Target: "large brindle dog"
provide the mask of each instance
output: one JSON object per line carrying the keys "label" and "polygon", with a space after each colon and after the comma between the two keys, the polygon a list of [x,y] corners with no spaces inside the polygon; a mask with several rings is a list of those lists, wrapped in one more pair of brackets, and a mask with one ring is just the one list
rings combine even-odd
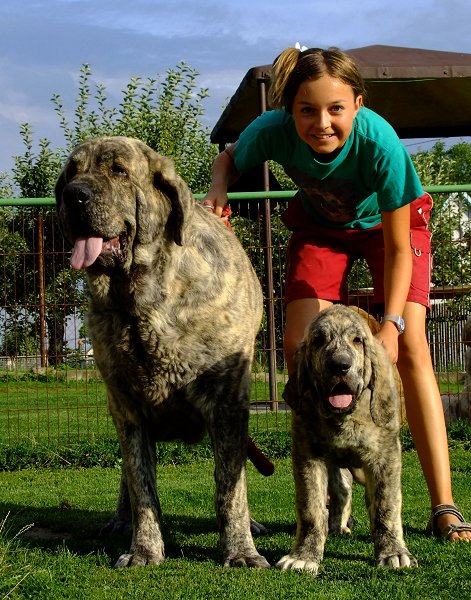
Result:
{"label": "large brindle dog", "polygon": [[372,334],[366,320],[351,309],[341,305],[335,305],[319,313],[310,324],[296,356],[297,370],[289,379],[283,396],[292,409],[293,463],[296,493],[297,524],[296,541],[290,553],[279,560],[277,566],[283,570],[300,569],[316,574],[322,559],[328,530],[335,534],[349,533],[348,524],[351,512],[352,479],[351,472],[367,487],[365,494],[377,564],[392,567],[409,567],[417,564],[404,543],[401,516],[401,451],[399,438],[400,418],[400,401],[391,363],[379,341]]}
{"label": "large brindle dog", "polygon": [[118,527],[130,500],[133,530],[130,552],[118,558],[117,566],[159,564],[165,559],[157,491],[155,441],[179,438],[189,442],[199,441],[208,430],[214,450],[216,491],[215,502],[224,565],[236,566],[269,567],[267,561],[257,553],[252,539],[247,501],[245,467],[247,451],[250,377],[255,338],[262,314],[262,298],[259,283],[248,259],[235,235],[218,219],[197,204],[183,180],[176,174],[173,164],[138,140],[122,137],[109,137],[87,140],[72,151],[56,184],[56,198],[60,227],[67,242],[73,247],[71,263],[74,268],[86,270],[89,299],[88,326],[92,339],[96,363],[106,385],[109,409],[118,433],[123,460],[122,488],[115,523]]}

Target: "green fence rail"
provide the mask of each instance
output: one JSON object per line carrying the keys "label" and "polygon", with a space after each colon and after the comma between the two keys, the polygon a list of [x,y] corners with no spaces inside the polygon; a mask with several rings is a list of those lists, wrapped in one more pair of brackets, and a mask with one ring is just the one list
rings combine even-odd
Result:
{"label": "green fence rail", "polygon": [[[84,355],[77,367],[66,364],[63,373],[58,369],[49,372],[46,345],[44,306],[49,300],[39,277],[30,284],[37,287],[38,304],[27,308],[40,311],[41,331],[37,338],[41,340],[39,356],[26,356],[35,360],[34,365],[21,366],[20,357],[16,355],[14,368],[10,365],[8,356],[0,357],[0,430],[0,444],[22,439],[44,439],[44,428],[47,427],[46,439],[56,439],[61,444],[110,433],[103,387],[82,349],[72,347],[73,356]],[[280,333],[284,322],[283,278],[284,274],[283,257],[285,238],[279,238],[279,212],[270,213],[271,203],[287,201],[297,192],[293,190],[277,191],[235,192],[228,194],[229,202],[237,200],[244,209],[254,203],[256,219],[251,220],[248,230],[250,237],[244,241],[249,255],[257,263],[265,294],[265,323],[259,347],[260,352],[259,369],[254,375],[254,396],[251,403],[256,406],[258,423],[261,429],[268,427],[272,416],[280,420],[276,426],[286,427],[285,414],[282,410],[278,418],[278,408],[282,406],[281,391],[286,378]],[[434,365],[443,393],[451,395],[463,386],[465,360],[462,333],[471,309],[471,280],[469,248],[466,244],[467,234],[458,241],[453,237],[442,240],[434,234],[435,241],[445,245],[456,273],[461,272],[459,283],[452,286],[444,279],[437,280],[432,292],[433,306],[430,314],[428,331]],[[37,248],[26,252],[28,262],[22,267],[25,272],[30,264],[37,264],[38,273],[42,272],[47,260],[41,250],[41,224],[50,218],[53,223],[55,216],[53,210],[41,211],[41,207],[54,207],[55,199],[51,197],[37,198],[0,198],[0,208],[11,207],[14,220],[14,231],[21,231],[21,225],[17,227],[16,214],[21,218],[21,211],[14,208],[31,208],[33,213],[22,216],[30,226],[33,219],[38,242]],[[471,183],[466,184],[425,186],[425,190],[432,194],[440,194],[442,198],[457,199],[466,219],[471,217]],[[367,309],[371,298],[371,289],[352,285],[349,301]],[[45,381],[31,382],[19,382],[19,376],[31,371]],[[11,255],[8,242],[1,253],[4,261]],[[4,319],[9,308],[4,299],[4,306],[0,305],[0,321],[3,310]],[[59,235],[61,247],[53,251],[65,256],[62,240]],[[195,194],[196,201],[202,199],[204,194]],[[4,286],[14,285],[9,281],[5,280]],[[2,215],[8,215],[9,211],[3,210]]]}
{"label": "green fence rail", "polygon": [[[265,191],[243,192],[233,192],[228,194],[229,200],[233,199],[238,200],[252,200],[275,199],[289,199],[297,192],[292,190],[285,190],[283,191]],[[0,206],[46,206],[55,204],[55,199],[51,197],[39,198],[6,198],[0,199]],[[425,191],[429,193],[446,193],[471,192],[471,183],[469,184],[441,185],[424,186]],[[202,199],[205,194],[195,194],[195,199]]]}

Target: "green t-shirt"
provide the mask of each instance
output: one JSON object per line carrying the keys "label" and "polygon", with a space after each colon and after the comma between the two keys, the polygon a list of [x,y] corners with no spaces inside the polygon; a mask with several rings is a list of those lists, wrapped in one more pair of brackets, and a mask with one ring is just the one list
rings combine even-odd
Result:
{"label": "green t-shirt", "polygon": [[408,153],[391,126],[380,115],[362,106],[354,121],[351,134],[337,155],[329,162],[322,162],[310,146],[299,138],[291,115],[283,110],[269,111],[255,119],[241,134],[234,151],[235,167],[241,174],[268,160],[273,160],[280,164],[299,188],[304,209],[315,222],[328,227],[351,229],[366,229],[381,223],[381,211],[391,211],[410,203],[424,193],[423,189]]}

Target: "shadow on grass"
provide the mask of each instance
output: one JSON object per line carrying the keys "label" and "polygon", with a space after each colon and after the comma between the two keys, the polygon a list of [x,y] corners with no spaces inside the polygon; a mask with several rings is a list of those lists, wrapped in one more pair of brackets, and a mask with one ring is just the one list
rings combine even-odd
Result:
{"label": "shadow on grass", "polygon": [[[21,529],[26,528],[18,539],[25,548],[35,548],[49,552],[58,552],[64,549],[78,555],[96,554],[96,563],[103,565],[103,554],[107,557],[111,569],[120,555],[129,551],[132,533],[102,533],[103,528],[113,516],[112,511],[82,510],[71,507],[65,503],[57,507],[40,507],[0,502],[0,516],[8,515],[8,525],[2,535],[5,540],[13,539]],[[221,564],[216,518],[167,513],[163,515],[162,524],[166,558],[183,559],[197,563],[210,562],[216,565]],[[374,562],[372,541],[368,529],[363,525],[354,522],[351,536],[328,536],[325,551],[325,558],[366,564],[372,566]],[[290,521],[278,522],[267,521],[263,523],[267,530],[264,534],[254,535],[254,541],[258,551],[273,565],[285,554],[289,553],[295,538],[295,523]],[[423,530],[405,525],[404,532],[406,537],[423,534]]]}
{"label": "shadow on grass", "polygon": [[89,511],[63,506],[51,508],[38,507],[8,503],[0,503],[0,515],[8,515],[8,525],[3,533],[3,539],[13,539],[20,530],[24,528],[24,532],[18,538],[25,547],[42,549],[49,551],[65,547],[72,552],[83,555],[95,552],[104,552],[112,556],[128,543],[129,536],[117,536],[113,539],[100,536],[101,527],[113,516],[110,512]]}
{"label": "shadow on grass", "polygon": [[[47,508],[5,503],[0,503],[0,515],[8,515],[8,524],[2,536],[5,540],[14,539],[20,530],[25,529],[18,539],[25,548],[35,548],[50,552],[66,549],[74,554],[83,555],[97,554],[97,564],[99,564],[98,554],[108,556],[111,568],[120,555],[129,551],[131,540],[131,533],[102,533],[103,528],[114,515],[110,511],[88,511],[65,506]],[[194,562],[212,562],[218,565],[222,564],[219,546],[219,537],[215,518],[198,517],[167,513],[163,515],[162,524],[166,558],[184,559]],[[281,555],[278,549],[263,551],[258,546],[278,547],[277,539],[280,534],[293,535],[293,525],[267,522],[267,533],[253,536],[256,547],[264,554],[271,564],[279,560]]]}

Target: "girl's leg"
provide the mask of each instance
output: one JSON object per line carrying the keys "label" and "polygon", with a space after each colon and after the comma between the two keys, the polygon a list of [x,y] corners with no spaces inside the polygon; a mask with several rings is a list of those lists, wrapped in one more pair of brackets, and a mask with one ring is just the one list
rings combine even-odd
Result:
{"label": "girl's leg", "polygon": [[[442,504],[453,504],[450,467],[448,449],[448,442],[441,398],[433,369],[430,352],[426,336],[425,324],[426,308],[418,303],[406,302],[404,317],[406,325],[405,332],[400,338],[399,360],[397,364],[403,384],[408,423],[413,437],[430,495],[432,507]],[[451,514],[445,514],[438,519],[438,526],[442,531],[447,525],[459,522],[457,517]],[[462,540],[471,541],[471,531],[452,533],[449,539],[453,541]]]}
{"label": "girl's leg", "polygon": [[311,298],[304,298],[289,302],[286,307],[286,321],[284,337],[284,351],[289,375],[294,371],[294,357],[296,350],[304,335],[306,329],[313,317],[323,309],[333,304],[328,301]]}

